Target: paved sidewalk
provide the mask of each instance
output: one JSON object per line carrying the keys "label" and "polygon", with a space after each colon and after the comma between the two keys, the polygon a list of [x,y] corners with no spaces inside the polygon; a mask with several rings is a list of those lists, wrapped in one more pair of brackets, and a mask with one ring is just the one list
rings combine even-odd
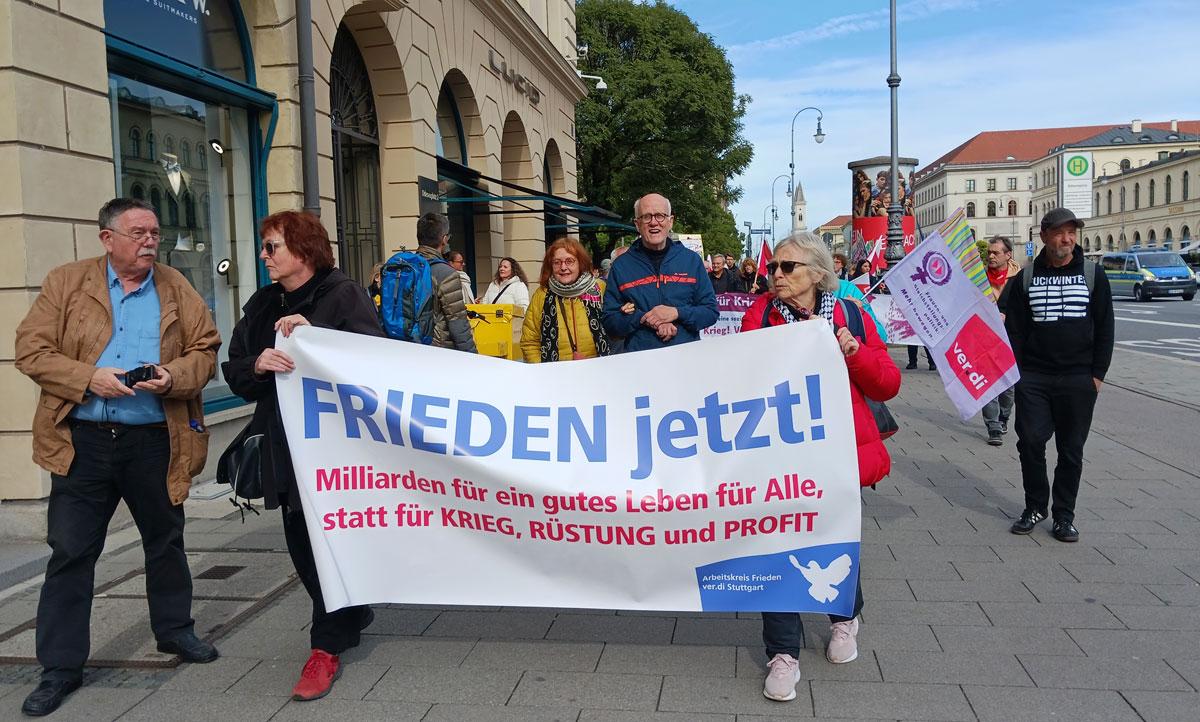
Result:
{"label": "paved sidewalk", "polygon": [[[346,671],[328,699],[302,704],[287,700],[307,652],[308,599],[295,586],[217,643],[224,656],[214,664],[154,670],[89,670],[87,686],[72,696],[53,720],[570,720],[615,722],[629,720],[780,720],[800,717],[935,720],[1196,720],[1200,713],[1200,479],[1107,436],[1094,435],[1089,444],[1077,519],[1082,541],[1069,546],[1052,540],[1046,522],[1025,538],[1007,533],[1011,518],[1021,510],[1019,467],[1011,433],[1000,448],[988,447],[981,420],[957,421],[933,372],[905,372],[901,398],[891,405],[903,429],[890,443],[894,474],[875,491],[864,491],[863,565],[865,605],[858,660],[833,666],[822,659],[829,623],[809,615],[797,700],[774,704],[760,695],[765,664],[757,615],[644,613],[554,609],[381,607],[361,646],[345,654]],[[276,513],[257,518],[188,523],[191,549],[284,549]],[[0,665],[0,719],[14,719],[38,672],[33,666]],[[1115,396],[1102,398],[1097,417],[1125,412],[1108,405]],[[0,617],[21,611],[0,603]],[[101,576],[116,574],[106,556]],[[1129,424],[1153,425],[1153,418],[1133,418]],[[26,606],[36,582],[23,591]]]}

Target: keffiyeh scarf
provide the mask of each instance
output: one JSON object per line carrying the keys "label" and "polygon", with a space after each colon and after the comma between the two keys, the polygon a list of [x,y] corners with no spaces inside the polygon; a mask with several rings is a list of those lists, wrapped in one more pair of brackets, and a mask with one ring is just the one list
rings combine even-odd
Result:
{"label": "keffiyeh scarf", "polygon": [[[609,342],[601,321],[602,309],[602,297],[599,281],[591,273],[584,273],[572,284],[562,284],[552,277],[548,282],[543,304],[543,311],[540,327],[540,361],[545,362],[559,361],[558,338],[559,329],[558,314],[560,308],[565,309],[564,300],[577,298],[583,306],[587,317],[588,328],[592,335],[597,355],[606,356],[610,354]],[[573,351],[577,350],[578,344],[572,334],[570,323],[567,320],[567,333]]]}

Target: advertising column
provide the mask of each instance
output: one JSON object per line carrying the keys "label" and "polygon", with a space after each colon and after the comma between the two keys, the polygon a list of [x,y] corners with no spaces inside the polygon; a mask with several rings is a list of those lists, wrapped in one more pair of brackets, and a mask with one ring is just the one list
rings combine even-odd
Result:
{"label": "advertising column", "polygon": [[[890,156],[880,156],[848,163],[848,167],[852,173],[852,235],[849,252],[852,263],[871,258],[873,269],[887,265],[883,260],[887,238],[887,209],[892,202],[890,190]],[[898,199],[904,210],[902,225],[905,240],[904,244],[906,253],[916,245],[916,227],[913,213],[914,201],[908,190],[912,187],[912,175],[918,159],[901,157],[898,166],[900,176],[897,180]]]}

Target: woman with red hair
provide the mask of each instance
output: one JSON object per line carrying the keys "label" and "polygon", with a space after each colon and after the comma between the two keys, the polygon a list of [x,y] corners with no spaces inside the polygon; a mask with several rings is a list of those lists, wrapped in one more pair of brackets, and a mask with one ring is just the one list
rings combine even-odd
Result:
{"label": "woman with red hair", "polygon": [[553,242],[545,254],[539,279],[540,287],[534,292],[525,317],[520,344],[526,363],[536,363],[583,359],[609,355],[611,351],[608,337],[602,323],[604,283],[594,275],[591,257],[580,242],[567,236]]}
{"label": "woman with red hair", "polygon": [[295,364],[287,354],[273,347],[277,330],[288,337],[299,326],[308,325],[383,337],[376,310],[365,289],[335,267],[330,240],[319,219],[308,213],[284,210],[261,221],[262,248],[259,255],[273,283],[260,289],[245,303],[243,316],[232,332],[228,361],[222,365],[223,376],[236,395],[257,403],[252,421],[234,443],[238,445],[247,437],[262,433],[260,469],[265,508],[281,508],[284,531],[291,560],[312,601],[311,654],[294,689],[293,699],[304,701],[326,696],[340,672],[340,653],[359,644],[360,633],[374,618],[369,606],[354,606],[328,612],[325,608],[289,450],[278,407],[274,374],[292,371]]}

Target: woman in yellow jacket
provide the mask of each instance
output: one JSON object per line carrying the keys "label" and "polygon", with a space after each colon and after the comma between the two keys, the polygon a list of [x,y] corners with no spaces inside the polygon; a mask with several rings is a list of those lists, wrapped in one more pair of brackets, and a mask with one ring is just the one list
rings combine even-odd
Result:
{"label": "woman in yellow jacket", "polygon": [[583,359],[609,355],[610,345],[601,321],[604,283],[593,275],[590,255],[578,241],[570,238],[561,238],[550,245],[544,258],[539,281],[540,285],[530,300],[522,331],[521,348],[526,363],[534,363]]}

